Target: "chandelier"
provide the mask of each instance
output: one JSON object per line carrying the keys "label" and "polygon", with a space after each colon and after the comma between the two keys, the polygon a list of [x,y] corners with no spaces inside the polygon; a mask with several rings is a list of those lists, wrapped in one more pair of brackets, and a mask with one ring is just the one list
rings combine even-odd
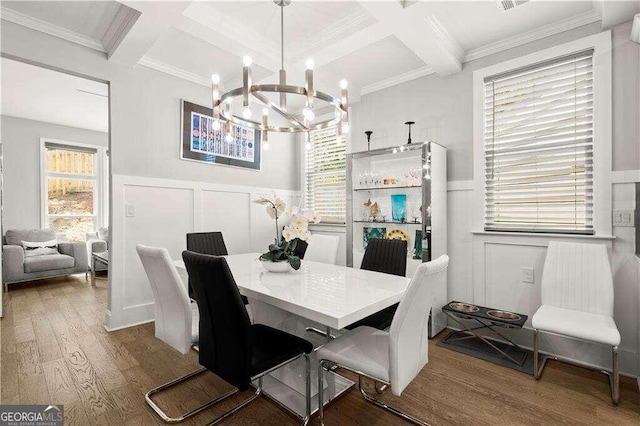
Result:
{"label": "chandelier", "polygon": [[[274,0],[275,4],[280,7],[281,23],[281,65],[278,84],[253,84],[251,74],[252,59],[248,56],[243,57],[242,86],[223,93],[219,90],[220,78],[218,74],[212,74],[213,128],[216,132],[222,129],[221,119],[225,122],[225,131],[227,142],[232,140],[233,124],[261,131],[263,141],[268,142],[268,132],[305,132],[308,140],[308,132],[335,126],[338,135],[349,132],[347,80],[340,81],[341,94],[340,98],[335,98],[314,88],[313,70],[314,64],[312,58],[306,61],[305,86],[287,85],[287,72],[284,68],[284,8],[290,4],[291,0]],[[287,109],[287,95],[296,95],[301,97],[305,105],[298,114]],[[323,112],[327,106],[334,116],[320,121],[315,121],[314,102],[321,105]],[[261,121],[254,121],[252,107],[256,103],[263,106]],[[234,97],[242,97],[242,112],[238,114],[231,110]],[[275,123],[275,118],[269,119],[270,110],[277,114],[280,123]]]}

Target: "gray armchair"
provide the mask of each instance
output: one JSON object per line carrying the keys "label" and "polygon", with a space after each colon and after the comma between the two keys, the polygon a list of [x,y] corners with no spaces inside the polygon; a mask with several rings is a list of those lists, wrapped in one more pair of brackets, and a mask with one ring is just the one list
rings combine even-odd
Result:
{"label": "gray armchair", "polygon": [[[95,232],[86,233],[86,239],[89,268],[91,267],[91,257],[93,253],[103,253],[108,251],[108,228],[104,227]],[[96,262],[95,268],[97,272],[109,270],[107,266],[101,263]]]}
{"label": "gray armchair", "polygon": [[7,231],[4,237],[2,258],[3,266],[3,282],[7,291],[8,284],[86,272],[88,268],[87,253],[85,243],[81,242],[58,242],[58,253],[29,257],[25,257],[21,241],[40,242],[56,239],[56,234],[48,229],[17,229]]}

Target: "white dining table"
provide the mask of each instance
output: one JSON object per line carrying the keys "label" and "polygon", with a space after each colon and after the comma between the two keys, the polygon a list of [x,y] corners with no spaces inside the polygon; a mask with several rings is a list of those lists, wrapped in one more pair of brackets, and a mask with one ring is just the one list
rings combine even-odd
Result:
{"label": "white dining table", "polygon": [[[310,340],[316,348],[326,342],[325,338],[308,332],[309,327],[325,329],[335,335],[346,332],[345,327],[400,301],[409,283],[409,278],[348,267],[303,260],[300,270],[286,273],[267,272],[259,260],[260,253],[245,253],[225,256],[240,293],[249,299],[249,309],[254,323],[266,324]],[[270,374],[263,384],[263,389],[266,394],[298,416],[303,417],[305,408],[304,363],[302,359]],[[329,374],[325,379],[326,391],[329,395],[328,402],[352,386],[353,382],[334,374]],[[177,260],[173,262],[186,285],[188,276],[183,260]],[[312,378],[312,395],[317,394],[317,380]],[[312,397],[312,411],[317,410],[317,398]],[[317,377],[316,368],[312,368],[313,376]]]}

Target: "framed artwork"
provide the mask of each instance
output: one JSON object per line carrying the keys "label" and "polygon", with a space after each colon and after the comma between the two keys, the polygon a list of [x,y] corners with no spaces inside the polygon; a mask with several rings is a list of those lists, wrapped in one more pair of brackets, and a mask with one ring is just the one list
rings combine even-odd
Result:
{"label": "framed artwork", "polygon": [[368,243],[371,239],[385,239],[386,235],[386,228],[372,227],[363,227],[363,248],[366,250]]}
{"label": "framed artwork", "polygon": [[212,109],[182,100],[181,117],[181,159],[228,166],[240,167],[255,170],[260,170],[261,164],[261,146],[260,131],[234,124],[232,132],[233,137],[231,141],[226,140],[224,130],[224,121],[220,130],[213,130]]}

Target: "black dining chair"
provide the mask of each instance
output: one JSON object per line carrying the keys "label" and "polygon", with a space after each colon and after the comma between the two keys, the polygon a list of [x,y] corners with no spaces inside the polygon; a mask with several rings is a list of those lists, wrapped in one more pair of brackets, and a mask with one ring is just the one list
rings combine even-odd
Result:
{"label": "black dining chair", "polygon": [[[406,276],[407,254],[407,241],[401,240],[373,239],[369,241],[362,260],[361,269],[401,276]],[[346,329],[351,330],[361,326],[369,326],[380,330],[384,330],[390,327],[394,315],[399,304],[395,304],[346,327]]]}
{"label": "black dining chair", "polygon": [[[229,254],[221,232],[215,231],[217,232],[209,232],[189,233],[186,235],[187,239],[187,250],[198,253],[219,256],[225,256]],[[194,299],[195,299],[191,284],[189,279],[189,296]],[[248,299],[244,296],[241,297],[245,305],[249,303]]]}
{"label": "black dining chair", "polygon": [[[306,340],[283,331],[261,324],[252,324],[243,303],[237,286],[225,258],[184,251],[182,256],[193,285],[200,314],[199,331],[199,363],[218,376],[241,391],[247,390],[253,381],[258,380],[258,384],[254,393],[250,397],[214,419],[210,424],[215,424],[233,414],[258,397],[262,390],[262,378],[267,374],[301,357],[306,359],[306,416],[303,420],[303,425],[308,424],[310,413],[310,360],[309,355],[313,350],[312,344]],[[224,395],[219,401],[226,399],[229,395]]]}

